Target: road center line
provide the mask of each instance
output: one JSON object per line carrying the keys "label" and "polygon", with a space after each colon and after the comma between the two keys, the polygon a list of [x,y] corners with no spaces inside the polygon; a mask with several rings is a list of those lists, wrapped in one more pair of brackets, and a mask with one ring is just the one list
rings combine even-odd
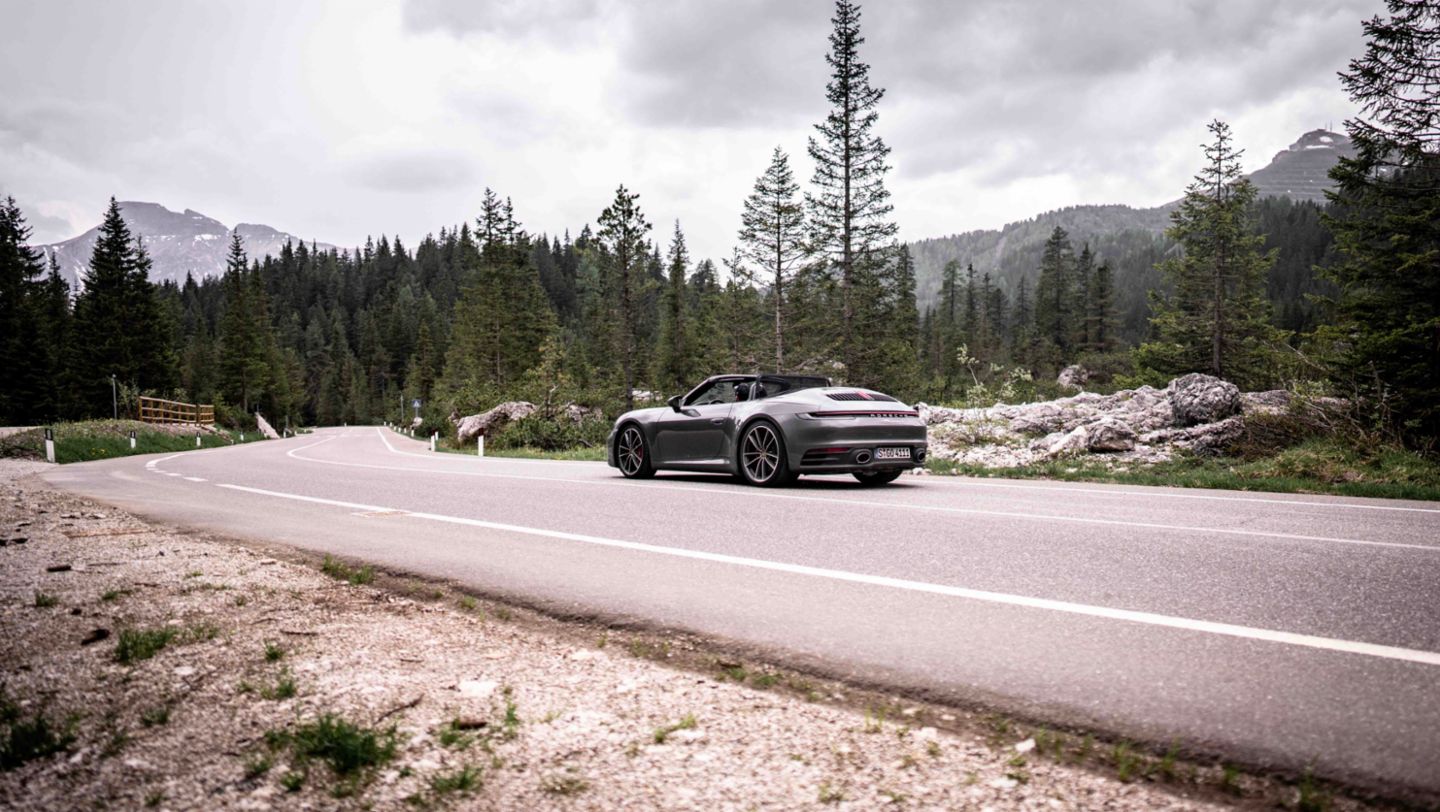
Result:
{"label": "road center line", "polygon": [[218,487],[269,497],[280,498],[373,513],[399,514],[404,517],[702,561],[971,600],[1142,624],[1429,665],[1440,665],[1440,653],[1222,623],[1144,612],[1002,593],[874,575],[670,547],[437,514],[300,495],[220,483]]}
{"label": "road center line", "polygon": [[995,517],[1181,532],[1237,536],[1416,550],[1440,554],[1440,546],[1406,543],[1282,533],[1267,531],[1178,525],[1087,517],[991,510],[934,505],[923,505],[779,493],[756,489],[743,490],[673,485],[651,482],[640,485],[621,479],[578,479],[484,472],[469,470],[443,470],[327,460],[303,456],[297,453],[320,443],[286,452],[294,459],[328,465],[414,473],[463,476],[597,486],[622,487],[677,491],[736,498],[762,498],[859,507]]}

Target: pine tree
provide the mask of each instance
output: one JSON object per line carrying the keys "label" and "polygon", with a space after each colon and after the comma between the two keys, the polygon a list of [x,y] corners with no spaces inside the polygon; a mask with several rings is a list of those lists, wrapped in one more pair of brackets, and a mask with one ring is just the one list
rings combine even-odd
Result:
{"label": "pine tree", "polygon": [[1071,319],[1070,346],[1076,351],[1089,351],[1093,344],[1091,312],[1095,270],[1095,258],[1088,242],[1083,245],[1081,253],[1075,260],[1073,278],[1073,313]]}
{"label": "pine tree", "polygon": [[1114,351],[1117,345],[1117,329],[1115,313],[1113,273],[1108,262],[1103,262],[1096,268],[1090,288],[1087,334],[1089,338],[1089,348],[1095,352],[1106,353]]}
{"label": "pine tree", "polygon": [[823,122],[815,126],[820,138],[810,137],[807,149],[816,166],[812,182],[816,190],[805,197],[812,235],[811,248],[826,261],[826,270],[838,280],[841,316],[839,339],[840,360],[845,366],[849,381],[868,383],[863,360],[861,330],[874,326],[864,323],[862,309],[872,303],[857,301],[856,288],[875,289],[864,276],[874,275],[886,258],[883,246],[897,234],[897,225],[888,219],[892,209],[883,179],[890,168],[885,162],[890,150],[873,131],[878,118],[876,108],[885,91],[869,84],[869,66],[859,59],[858,50],[864,39],[860,33],[860,8],[853,0],[837,0],[829,40],[831,47],[826,59],[832,73],[825,92],[832,109]]}
{"label": "pine tree", "polygon": [[796,265],[804,257],[804,213],[796,195],[799,189],[789,165],[788,156],[777,145],[767,171],[757,179],[752,193],[745,202],[739,236],[744,257],[764,270],[771,281],[774,318],[775,370],[784,371],[785,333],[785,313],[787,309],[787,284]]}
{"label": "pine tree", "polygon": [[[1068,359],[1073,346],[1072,341],[1075,325],[1074,313],[1075,295],[1073,250],[1067,232],[1057,225],[1044,246],[1035,293],[1034,317],[1036,334],[1044,349],[1044,363],[1048,366],[1057,366]],[[1034,364],[1043,359],[1031,359]]]}
{"label": "pine tree", "polygon": [[72,342],[67,367],[72,415],[79,417],[109,415],[112,407],[111,379],[139,390],[153,390],[170,385],[175,372],[153,287],[148,278],[149,260],[122,217],[118,203],[112,198],[101,226],[82,291],[75,301]]}
{"label": "pine tree", "polygon": [[31,232],[15,199],[9,196],[0,205],[0,368],[5,370],[6,384],[0,387],[0,421],[10,425],[27,423],[34,417],[46,416],[45,390],[55,371],[49,368],[47,348],[41,344],[40,277],[44,270],[40,252],[27,246]]}
{"label": "pine tree", "polygon": [[618,351],[624,389],[623,398],[627,412],[634,408],[634,396],[637,347],[636,339],[640,313],[640,298],[645,291],[643,268],[647,256],[645,237],[651,227],[637,204],[639,194],[629,192],[622,183],[617,189],[615,199],[598,217],[599,230],[597,237],[604,247],[607,261],[609,299],[618,315]]}
{"label": "pine tree", "polygon": [[239,405],[243,413],[249,414],[259,408],[261,395],[268,389],[271,369],[265,333],[269,330],[268,317],[255,299],[264,292],[253,279],[240,235],[235,231],[232,236],[224,278],[225,310],[220,322],[219,349],[219,390],[229,403]]}
{"label": "pine tree", "polygon": [[1159,300],[1151,323],[1157,339],[1137,349],[1136,364],[1167,374],[1203,371],[1247,387],[1270,384],[1274,373],[1270,361],[1282,335],[1270,323],[1264,282],[1274,256],[1262,253],[1263,236],[1253,233],[1251,223],[1256,188],[1241,174],[1239,160],[1228,125],[1216,119],[1207,127],[1216,140],[1205,148],[1207,164],[1189,187],[1178,209],[1171,214],[1172,225],[1166,234],[1180,245],[1183,255],[1162,261],[1160,269],[1175,287],[1169,301]]}
{"label": "pine tree", "polygon": [[1331,197],[1334,214],[1325,220],[1334,233],[1342,261],[1325,273],[1340,288],[1334,303],[1335,327],[1329,331],[1336,349],[1336,373],[1347,391],[1389,411],[1390,427],[1399,429],[1411,444],[1431,447],[1440,436],[1440,95],[1440,71],[1435,54],[1440,50],[1440,7],[1432,0],[1387,0],[1388,20],[1377,16],[1364,23],[1367,49],[1341,76],[1342,84],[1361,112],[1345,124],[1358,153],[1331,170],[1339,188]]}
{"label": "pine tree", "polygon": [[657,385],[667,393],[683,393],[694,381],[695,372],[693,358],[692,333],[688,310],[688,293],[686,283],[689,267],[689,254],[680,225],[677,220],[669,248],[667,266],[667,282],[664,290],[656,353],[656,368],[654,377]]}

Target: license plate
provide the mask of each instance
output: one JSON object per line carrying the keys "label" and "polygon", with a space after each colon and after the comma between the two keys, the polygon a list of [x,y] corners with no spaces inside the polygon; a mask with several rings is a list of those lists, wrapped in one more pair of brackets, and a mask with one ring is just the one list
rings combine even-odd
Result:
{"label": "license plate", "polygon": [[878,460],[887,459],[911,459],[911,448],[907,447],[890,447],[888,448],[877,448],[874,454],[874,458]]}

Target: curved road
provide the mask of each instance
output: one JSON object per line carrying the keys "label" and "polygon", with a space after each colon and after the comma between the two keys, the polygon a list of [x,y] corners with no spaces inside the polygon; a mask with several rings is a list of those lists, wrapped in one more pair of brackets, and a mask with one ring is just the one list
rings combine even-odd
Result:
{"label": "curved road", "polygon": [[627,619],[741,642],[775,657],[840,675],[1161,743],[1172,741],[1250,763],[1315,772],[1396,794],[1440,798],[1440,505],[1429,503],[1055,483],[913,477],[873,490],[845,478],[804,478],[792,489],[759,490],[714,477],[663,474],[651,481],[628,481],[603,465],[431,454],[427,445],[377,428],[348,428],[233,448],[70,465],[44,475],[55,485],[162,521],[368,560],[539,603],[551,611]]}

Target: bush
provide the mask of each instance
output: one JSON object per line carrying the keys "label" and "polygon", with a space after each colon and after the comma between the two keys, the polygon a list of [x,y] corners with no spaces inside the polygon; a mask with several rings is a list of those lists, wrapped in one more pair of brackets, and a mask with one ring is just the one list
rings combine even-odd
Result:
{"label": "bush", "polygon": [[589,448],[603,445],[610,426],[605,420],[591,419],[576,423],[563,416],[547,419],[536,414],[506,425],[486,440],[487,446],[495,449],[532,448],[547,451],[558,451],[584,447]]}

